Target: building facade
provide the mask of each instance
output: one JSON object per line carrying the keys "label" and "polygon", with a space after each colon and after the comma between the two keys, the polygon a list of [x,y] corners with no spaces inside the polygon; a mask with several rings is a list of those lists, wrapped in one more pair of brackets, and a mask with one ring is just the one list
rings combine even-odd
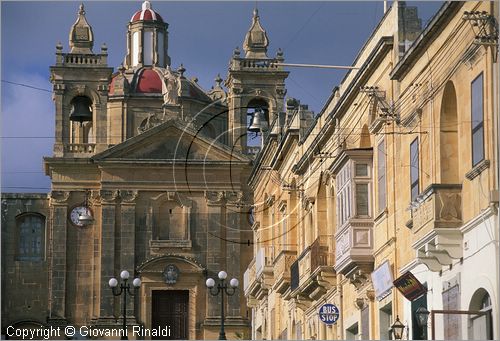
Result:
{"label": "building facade", "polygon": [[[126,57],[116,71],[107,64],[107,47],[102,45],[99,53],[94,53],[94,36],[82,4],[69,36],[69,51],[65,52],[61,43],[56,46],[56,62],[50,68],[55,108],[55,140],[53,155],[44,158],[45,172],[51,179],[51,192],[45,195],[2,193],[2,334],[8,326],[36,328],[40,326],[90,326],[94,328],[118,328],[121,324],[121,298],[114,296],[107,282],[125,269],[143,282],[126,307],[128,324],[147,327],[170,326],[172,339],[216,339],[220,324],[220,297],[210,296],[204,282],[224,269],[230,277],[241,278],[252,257],[250,211],[253,199],[247,184],[252,160],[259,148],[247,145],[247,118],[258,111],[267,122],[283,109],[285,92],[284,81],[288,73],[273,63],[284,60],[280,50],[274,58],[267,57],[268,37],[255,10],[242,50],[236,49],[231,57],[229,73],[225,81],[218,75],[212,90],[205,91],[192,79],[187,79],[182,63],[174,70],[168,52],[168,25],[147,0],[129,21],[126,36]],[[229,338],[250,338],[250,321],[246,300],[240,289],[226,300],[226,331]]]}
{"label": "building facade", "polygon": [[[499,338],[498,169],[498,4],[490,2],[445,2],[426,27],[422,27],[415,8],[400,2],[394,2],[355,59],[354,66],[314,118],[298,100],[288,98],[285,109],[273,123],[263,149],[256,159],[249,183],[254,192],[254,257],[244,275],[244,289],[248,304],[252,309],[252,338],[259,339],[389,339],[395,336],[390,328],[397,319],[404,324],[404,339],[495,339]],[[413,276],[424,286],[423,294],[407,299],[392,282]],[[321,321],[320,308],[325,304],[335,304],[340,316],[335,324],[327,325]],[[419,307],[430,312],[428,321],[420,325],[417,320]]]}

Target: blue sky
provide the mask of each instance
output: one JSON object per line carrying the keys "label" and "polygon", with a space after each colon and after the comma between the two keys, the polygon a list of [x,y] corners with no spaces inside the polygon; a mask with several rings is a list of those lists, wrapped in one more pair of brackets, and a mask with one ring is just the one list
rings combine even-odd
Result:
{"label": "blue sky", "polygon": [[[274,56],[278,47],[282,48],[287,62],[296,63],[351,65],[356,55],[383,15],[383,1],[360,2],[356,1],[346,2],[261,2],[258,5],[262,25],[267,31],[270,41],[269,56]],[[184,63],[187,77],[197,77],[201,86],[208,90],[213,84],[213,80],[218,73],[225,79],[229,60],[235,47],[240,46],[250,25],[254,2],[178,2],[152,1],[152,6],[169,24],[169,51],[173,69]],[[55,45],[60,41],[67,52],[69,29],[76,19],[79,2],[53,1],[1,1],[1,80],[19,83],[50,90],[49,68],[55,61]],[[42,157],[52,155],[55,117],[51,93],[1,82],[1,153],[1,176],[2,192],[48,192],[51,180],[43,174]],[[94,52],[99,52],[102,43],[108,44],[109,66],[118,67],[125,56],[126,27],[131,15],[141,7],[141,1],[86,1],[85,6],[87,19],[93,28],[95,41]],[[288,96],[295,97],[318,113],[333,89],[343,78],[346,71],[318,69],[301,69],[293,68],[287,82]],[[440,1],[415,2],[409,1],[408,5],[418,5],[420,17],[425,24],[440,6]]]}

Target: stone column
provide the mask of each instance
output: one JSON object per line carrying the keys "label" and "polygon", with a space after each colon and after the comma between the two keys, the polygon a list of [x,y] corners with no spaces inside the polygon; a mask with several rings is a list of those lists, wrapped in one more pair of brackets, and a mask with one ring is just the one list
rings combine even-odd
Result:
{"label": "stone column", "polygon": [[[225,204],[224,192],[206,192],[205,196],[207,200],[208,222],[207,231],[207,257],[206,262],[209,276],[215,275],[221,270],[224,265],[222,261],[223,250],[222,249],[223,244],[220,237],[222,218],[221,212],[224,204]],[[220,297],[207,294],[207,318],[211,317],[220,316]]]}
{"label": "stone column", "polygon": [[66,301],[66,254],[67,232],[67,216],[68,208],[67,201],[71,192],[63,191],[51,191],[50,200],[52,223],[49,246],[49,300],[50,304],[49,311],[49,321],[56,323],[65,321],[66,313],[65,309]]}
{"label": "stone column", "polygon": [[[135,276],[134,256],[135,242],[135,217],[136,199],[139,192],[132,190],[120,191],[120,196],[122,200],[121,205],[121,211],[120,242],[120,264],[121,266],[119,270],[128,270],[131,276],[129,280],[130,284]],[[134,307],[133,300],[129,299],[127,303],[127,315],[134,316]]]}
{"label": "stone column", "polygon": [[116,208],[116,199],[118,195],[118,191],[105,190],[101,190],[100,194],[101,202],[101,272],[100,277],[101,281],[100,290],[100,320],[110,318],[114,320],[114,297],[108,283],[110,278],[113,277],[119,276],[119,273],[115,272],[114,266],[115,260],[115,242]]}

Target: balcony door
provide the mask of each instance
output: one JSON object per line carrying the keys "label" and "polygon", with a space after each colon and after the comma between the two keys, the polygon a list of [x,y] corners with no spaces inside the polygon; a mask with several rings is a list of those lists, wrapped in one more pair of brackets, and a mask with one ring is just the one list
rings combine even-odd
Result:
{"label": "balcony door", "polygon": [[153,339],[189,339],[188,317],[189,301],[189,290],[154,290],[152,293],[152,329],[163,328],[167,327],[170,331],[170,336],[151,337]]}

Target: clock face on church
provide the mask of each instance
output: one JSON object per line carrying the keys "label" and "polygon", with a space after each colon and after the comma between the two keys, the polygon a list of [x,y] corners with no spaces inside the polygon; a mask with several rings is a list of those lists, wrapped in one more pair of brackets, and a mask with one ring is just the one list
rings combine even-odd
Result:
{"label": "clock face on church", "polygon": [[84,214],[87,215],[93,216],[93,214],[90,208],[85,206],[79,205],[74,207],[73,207],[70,212],[69,219],[71,223],[75,226],[80,227],[85,227],[86,225],[82,222],[79,220],[80,216]]}

